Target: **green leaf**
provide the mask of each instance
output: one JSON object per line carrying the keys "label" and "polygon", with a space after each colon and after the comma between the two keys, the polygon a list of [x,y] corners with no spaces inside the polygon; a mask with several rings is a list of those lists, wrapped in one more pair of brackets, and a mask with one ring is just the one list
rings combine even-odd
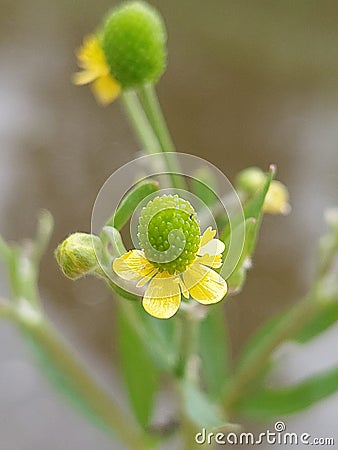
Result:
{"label": "green leaf", "polygon": [[[233,272],[227,280],[229,291],[233,293],[238,292],[241,288],[245,281],[246,277],[247,268],[243,265],[247,258],[251,258],[251,253],[252,243],[255,238],[257,233],[256,228],[256,218],[248,218],[245,222],[245,239],[241,255],[236,267]],[[232,234],[231,239],[236,239],[236,234],[242,235],[242,228],[237,226]],[[227,240],[225,243],[226,247],[230,244]],[[237,232],[237,228],[239,228],[239,232]]]}
{"label": "green leaf", "polygon": [[151,416],[159,380],[159,372],[148,354],[145,350],[137,334],[127,319],[124,311],[120,307],[118,317],[118,337],[121,363],[122,375],[125,382],[129,396],[131,406],[136,418],[145,429],[149,423]]}
{"label": "green leaf", "polygon": [[[338,321],[338,298],[337,300],[323,303],[316,302],[316,314],[312,314],[310,318],[294,335],[290,337],[290,340],[301,343],[306,343],[327,329]],[[241,364],[244,364],[251,356],[263,343],[267,341],[271,331],[285,321],[289,311],[284,311],[267,320],[252,336],[242,352],[239,360]]]}
{"label": "green leaf", "polygon": [[53,231],[54,225],[54,220],[52,214],[47,210],[41,210],[39,214],[38,222],[37,233],[36,237],[34,241],[32,256],[32,260],[36,266],[40,263],[42,257],[48,246]]}
{"label": "green leaf", "polygon": [[212,172],[206,167],[204,167],[194,172],[191,181],[192,192],[198,197],[199,197],[206,206],[211,206],[215,204],[218,198],[215,193],[216,189],[215,182]]}
{"label": "green leaf", "polygon": [[201,369],[202,377],[209,395],[212,399],[220,398],[228,372],[228,350],[227,343],[228,337],[226,331],[226,323],[222,305],[218,304],[209,307],[209,314],[202,322],[200,326],[199,343],[200,354],[202,366]]}
{"label": "green leaf", "polygon": [[161,370],[168,372],[175,370],[177,363],[177,341],[174,330],[174,321],[157,319],[146,313],[142,307],[140,302],[127,302],[121,298],[120,306],[123,310],[139,339],[142,343],[144,349],[149,355],[156,366]]}
{"label": "green leaf", "polygon": [[158,182],[151,180],[147,180],[139,183],[128,192],[119,205],[112,217],[106,222],[106,226],[111,226],[119,230],[125,225],[141,201],[151,194],[155,192],[160,188]]}
{"label": "green leaf", "polygon": [[263,390],[250,396],[243,396],[240,403],[237,404],[238,411],[249,416],[261,419],[269,419],[275,417],[279,417],[301,411],[311,406],[317,402],[329,396],[338,390],[338,366],[331,369],[313,376],[298,384],[288,387],[270,390]]}
{"label": "green leaf", "polygon": [[318,309],[317,315],[307,322],[294,337],[294,340],[300,343],[305,343],[316,337],[318,335],[323,332],[338,321],[338,297],[335,301],[331,301],[321,305]]}
{"label": "green leaf", "polygon": [[[81,413],[96,426],[107,431],[109,431],[104,419],[100,417],[100,413],[96,410],[91,401],[83,392],[80,386],[78,386],[77,382],[67,371],[63,370],[63,365],[64,361],[61,362],[56,358],[51,355],[44,336],[34,332],[30,327],[25,327],[21,326],[25,341],[28,346],[35,361],[41,371],[58,393],[64,396],[75,409]],[[71,367],[68,372],[71,372]]]}
{"label": "green leaf", "polygon": [[186,380],[181,383],[184,410],[186,414],[192,422],[200,428],[213,429],[221,428],[226,424],[226,420],[222,415],[221,410],[209,399],[205,393],[200,390],[192,383]]}
{"label": "green leaf", "polygon": [[[258,232],[260,227],[263,214],[263,209],[264,201],[276,171],[275,166],[270,166],[266,181],[262,189],[258,190],[243,206],[244,218],[247,219],[254,219],[256,224],[253,236],[251,237],[250,244],[248,252],[251,256],[253,253],[257,238]],[[220,238],[222,240],[225,242],[230,239],[232,230],[230,229],[230,225],[228,224],[223,231]],[[242,220],[242,215],[240,214],[237,219],[238,221]],[[233,222],[236,224],[236,221]]]}

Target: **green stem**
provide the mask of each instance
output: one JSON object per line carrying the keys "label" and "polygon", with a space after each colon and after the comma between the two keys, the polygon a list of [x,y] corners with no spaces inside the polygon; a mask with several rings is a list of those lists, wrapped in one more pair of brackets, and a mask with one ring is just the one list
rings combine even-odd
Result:
{"label": "green stem", "polygon": [[243,359],[235,371],[228,385],[224,405],[226,413],[229,413],[232,407],[241,396],[250,383],[260,372],[265,366],[269,358],[279,345],[291,337],[312,317],[316,314],[318,306],[313,299],[306,297],[295,305],[274,328],[262,341],[255,351],[250,354],[247,358]]}
{"label": "green stem", "polygon": [[181,327],[181,336],[180,355],[177,372],[178,376],[182,377],[191,381],[198,382],[198,374],[195,369],[195,359],[198,353],[198,339],[200,320],[192,316],[191,316],[188,311],[180,323]]}
{"label": "green stem", "polygon": [[144,84],[139,89],[140,99],[146,113],[161,146],[162,152],[175,152],[176,150],[164,118],[159,101],[153,84]]}
{"label": "green stem", "polygon": [[148,449],[152,448],[152,444],[149,440],[149,437],[135,424],[131,422],[130,418],[125,416],[120,409],[101,387],[89,376],[86,369],[79,364],[63,342],[60,336],[58,336],[50,324],[44,319],[31,321],[26,319],[21,316],[19,318],[22,331],[34,342],[46,353],[55,366],[76,389],[80,396],[85,399],[97,416],[99,417],[109,430],[132,449],[138,450],[140,448]]}
{"label": "green stem", "polygon": [[186,189],[186,185],[183,178],[179,175],[173,175],[176,173],[180,173],[180,167],[176,157],[173,153],[177,151],[170,135],[155,89],[154,84],[144,84],[139,89],[139,94],[142,105],[150,123],[159,142],[161,150],[163,153],[169,152],[173,154],[166,156],[166,162],[169,170],[172,174],[171,176],[174,187],[181,189]]}
{"label": "green stem", "polygon": [[145,151],[150,154],[159,153],[161,150],[160,145],[155,134],[150,125],[146,115],[134,91],[124,91],[121,96],[122,102],[127,115],[134,130],[140,143],[144,148]]}

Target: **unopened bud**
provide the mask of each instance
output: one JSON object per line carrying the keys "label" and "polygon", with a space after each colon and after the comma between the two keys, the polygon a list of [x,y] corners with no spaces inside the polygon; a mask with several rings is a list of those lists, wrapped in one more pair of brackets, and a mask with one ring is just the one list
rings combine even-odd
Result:
{"label": "unopened bud", "polygon": [[79,232],[71,235],[60,244],[55,251],[55,256],[64,274],[69,278],[75,280],[100,269],[99,268],[98,256],[102,253],[102,244],[100,240],[97,236]]}
{"label": "unopened bud", "polygon": [[291,208],[289,201],[289,194],[287,189],[285,185],[277,180],[273,180],[271,183],[264,202],[263,209],[264,213],[275,214],[279,214],[286,215],[290,212]]}
{"label": "unopened bud", "polygon": [[245,169],[238,174],[236,182],[236,186],[240,191],[244,191],[245,193],[252,194],[263,187],[267,179],[266,175],[260,168],[254,167],[249,168]]}

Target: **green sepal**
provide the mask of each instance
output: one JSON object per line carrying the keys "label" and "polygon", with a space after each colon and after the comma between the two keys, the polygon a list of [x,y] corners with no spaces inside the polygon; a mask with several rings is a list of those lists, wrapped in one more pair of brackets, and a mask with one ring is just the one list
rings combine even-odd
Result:
{"label": "green sepal", "polygon": [[141,201],[151,194],[159,190],[159,183],[153,180],[145,180],[147,181],[142,181],[133,187],[125,196],[117,208],[115,212],[111,218],[106,222],[106,226],[111,226],[117,229],[117,230],[121,230],[122,228],[128,221]]}

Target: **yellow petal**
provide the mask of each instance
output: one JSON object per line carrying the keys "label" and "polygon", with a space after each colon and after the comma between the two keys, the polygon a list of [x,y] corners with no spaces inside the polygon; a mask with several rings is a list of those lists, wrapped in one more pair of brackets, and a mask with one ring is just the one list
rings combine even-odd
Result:
{"label": "yellow petal", "polygon": [[154,277],[154,275],[156,275],[158,271],[158,269],[154,267],[152,271],[150,272],[139,281],[136,286],[138,287],[142,287],[143,286],[147,283],[148,283],[150,279]]}
{"label": "yellow petal", "polygon": [[147,276],[154,271],[154,267],[144,256],[142,251],[136,250],[132,250],[118,258],[113,261],[113,269],[117,275],[126,280],[139,280]]}
{"label": "yellow petal", "polygon": [[143,307],[149,314],[157,318],[166,319],[172,317],[177,311],[179,309],[181,298],[179,283],[179,279],[164,272],[156,275],[150,282],[143,299]]}
{"label": "yellow petal", "polygon": [[84,85],[89,83],[93,81],[97,78],[97,74],[88,70],[84,70],[74,74],[72,78],[72,82],[76,85]]}
{"label": "yellow petal", "polygon": [[216,234],[216,231],[211,229],[213,228],[212,227],[208,227],[203,234],[200,241],[200,247],[204,246],[206,244],[212,239],[213,239]]}
{"label": "yellow petal", "polygon": [[220,268],[222,265],[222,255],[218,254],[219,255],[211,255],[207,254],[198,258],[198,262],[201,264],[214,268]]}
{"label": "yellow petal", "polygon": [[182,295],[187,299],[189,299],[189,292],[182,279],[178,277],[178,280]]}
{"label": "yellow petal", "polygon": [[224,279],[216,272],[197,263],[194,263],[190,268],[183,273],[183,280],[191,295],[195,300],[203,304],[209,304],[216,303],[223,299],[227,292],[227,285]]}
{"label": "yellow petal", "polygon": [[198,249],[198,256],[209,255],[213,256],[222,254],[225,248],[225,245],[221,240],[217,239],[212,239]]}
{"label": "yellow petal", "polygon": [[78,61],[78,65],[83,68],[91,71],[97,74],[98,76],[103,75],[108,75],[109,71],[104,52],[101,46],[98,38],[94,35],[90,35],[84,39],[83,44],[79,49],[76,54]]}
{"label": "yellow petal", "polygon": [[108,75],[97,78],[92,85],[93,92],[98,102],[104,106],[105,106],[113,102],[118,96],[120,92],[120,85],[109,75]]}

